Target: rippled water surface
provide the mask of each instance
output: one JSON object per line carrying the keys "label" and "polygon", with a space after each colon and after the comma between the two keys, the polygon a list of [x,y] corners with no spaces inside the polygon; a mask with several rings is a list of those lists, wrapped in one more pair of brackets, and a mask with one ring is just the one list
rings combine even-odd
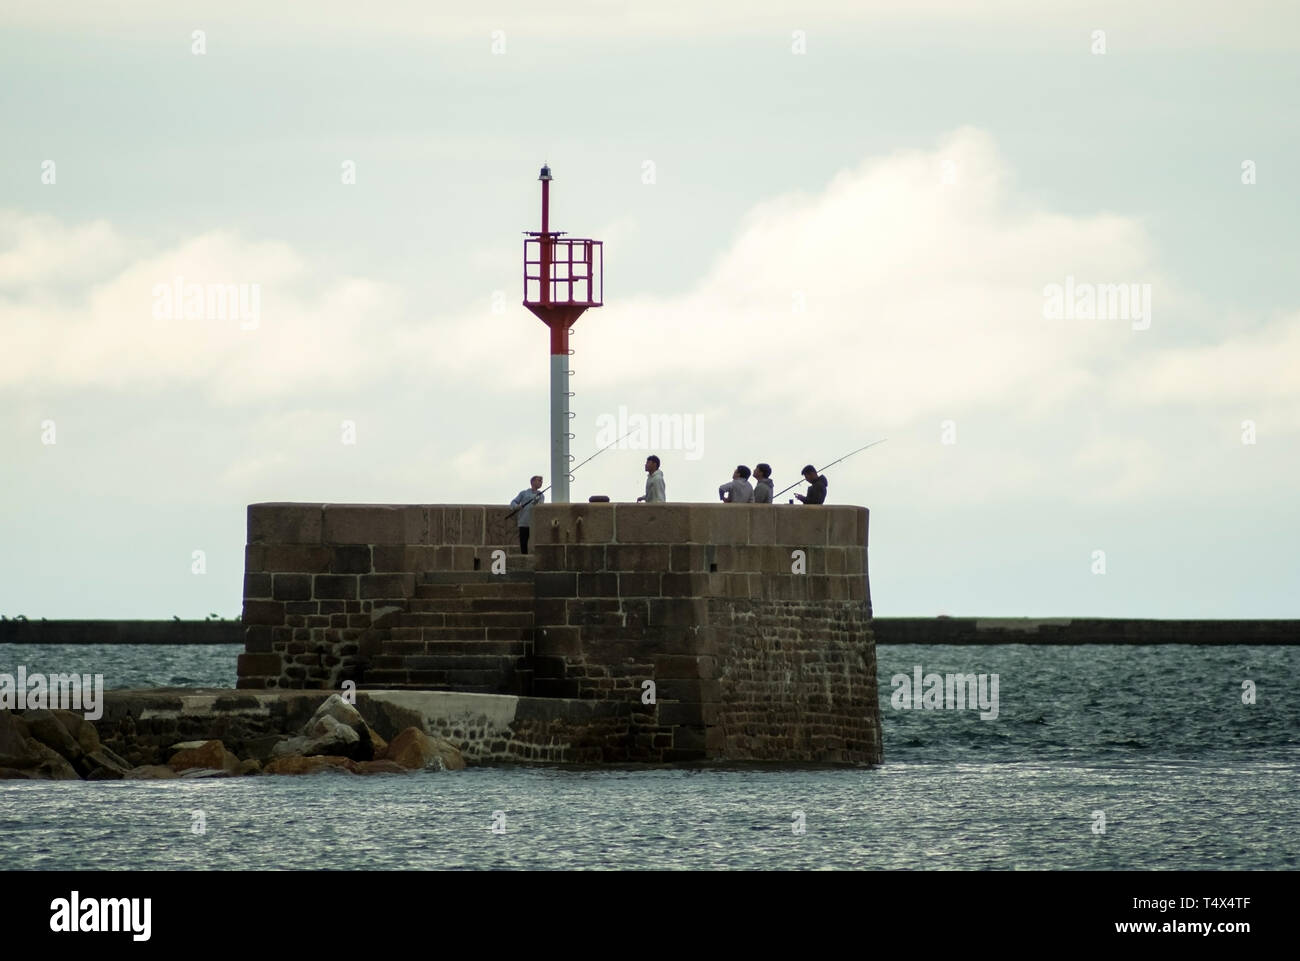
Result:
{"label": "rippled water surface", "polygon": [[[869,770],[479,768],[453,773],[366,777],[330,774],[309,777],[147,782],[0,782],[0,854],[8,868],[772,868],[1057,869],[1088,868],[1295,868],[1300,847],[1300,700],[1295,695],[1299,648],[1051,647],[1011,645],[992,647],[881,646],[878,652],[886,764]],[[230,685],[237,648],[45,648],[0,646],[0,670],[104,672],[107,686]],[[999,717],[982,722],[975,712],[899,711],[890,706],[891,676],[924,671],[999,673]],[[1242,704],[1244,680],[1255,682],[1257,704]],[[198,810],[204,811],[206,834],[190,831]],[[1105,813],[1105,833],[1094,833],[1098,811]],[[800,811],[806,833],[793,832]]]}

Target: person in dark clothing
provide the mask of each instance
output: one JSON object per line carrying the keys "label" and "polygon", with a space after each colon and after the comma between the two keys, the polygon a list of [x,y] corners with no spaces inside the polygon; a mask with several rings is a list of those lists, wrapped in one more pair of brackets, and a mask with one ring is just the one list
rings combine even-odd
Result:
{"label": "person in dark clothing", "polygon": [[797,494],[795,496],[801,503],[813,505],[824,504],[826,500],[828,483],[825,476],[819,476],[815,468],[811,465],[806,465],[802,472],[805,479],[810,485],[806,496]]}

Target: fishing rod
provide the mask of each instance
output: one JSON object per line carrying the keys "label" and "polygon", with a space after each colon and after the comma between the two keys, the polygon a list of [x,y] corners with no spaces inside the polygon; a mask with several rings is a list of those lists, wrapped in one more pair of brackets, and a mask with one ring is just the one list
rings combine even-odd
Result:
{"label": "fishing rod", "polygon": [[[602,453],[628,437],[635,432],[635,428],[602,448],[592,455],[566,472],[570,480],[576,471]],[[546,485],[529,504],[522,504],[506,515],[506,521],[528,506],[537,503],[540,499],[554,485]]]}
{"label": "fishing rod", "polygon": [[[824,470],[837,464],[862,451],[884,442],[888,439],[886,438],[871,443],[855,450],[832,462],[817,470],[819,474]],[[773,501],[794,488],[805,481],[800,480],[790,485],[786,488],[773,496]]]}

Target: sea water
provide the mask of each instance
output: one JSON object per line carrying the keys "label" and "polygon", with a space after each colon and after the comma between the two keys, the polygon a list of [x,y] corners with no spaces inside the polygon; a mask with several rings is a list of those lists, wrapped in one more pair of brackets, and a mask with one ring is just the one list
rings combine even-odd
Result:
{"label": "sea water", "polygon": [[[500,766],[445,773],[359,777],[345,774],[200,780],[68,782],[0,781],[0,857],[8,869],[419,869],[423,868],[736,869],[1294,869],[1300,859],[1300,699],[1295,697],[1300,647],[952,646],[879,646],[878,669],[885,761],[875,768],[552,768]],[[231,686],[238,646],[0,646],[0,670],[103,673],[110,687]],[[891,678],[929,672],[999,675],[997,717],[982,721],[978,710],[895,708]]]}

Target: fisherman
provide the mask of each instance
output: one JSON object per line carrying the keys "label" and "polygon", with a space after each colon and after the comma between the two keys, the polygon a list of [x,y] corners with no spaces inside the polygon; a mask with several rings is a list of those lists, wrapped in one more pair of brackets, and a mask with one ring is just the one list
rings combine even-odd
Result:
{"label": "fisherman", "polygon": [[763,463],[758,463],[754,470],[755,481],[753,503],[773,504],[773,483],[771,479],[771,470],[770,465]]}
{"label": "fisherman", "polygon": [[719,487],[719,497],[725,503],[752,503],[755,498],[755,492],[749,481],[752,471],[745,465],[740,465],[734,470],[732,480]]}
{"label": "fisherman", "polygon": [[794,496],[802,503],[812,505],[824,504],[827,496],[827,480],[825,476],[819,476],[815,468],[811,464],[804,467],[802,474],[809,485],[807,496],[798,494]]}
{"label": "fisherman", "polygon": [[637,498],[637,502],[654,503],[666,502],[666,491],[663,473],[660,468],[661,462],[659,457],[652,454],[647,457],[644,468],[647,474],[645,495]]}
{"label": "fisherman", "polygon": [[543,479],[542,475],[535,475],[530,480],[530,488],[521,491],[511,502],[511,506],[518,509],[518,528],[521,553],[527,555],[533,507],[536,503],[544,501],[544,493],[540,491]]}

